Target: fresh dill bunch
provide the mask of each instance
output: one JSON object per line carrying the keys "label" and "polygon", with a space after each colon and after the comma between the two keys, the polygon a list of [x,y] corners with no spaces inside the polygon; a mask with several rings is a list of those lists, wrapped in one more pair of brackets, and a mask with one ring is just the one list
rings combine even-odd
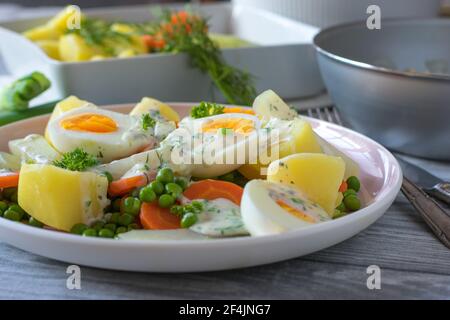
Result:
{"label": "fresh dill bunch", "polygon": [[185,53],[189,56],[192,66],[197,68],[204,73],[208,74],[214,84],[219,90],[230,104],[251,105],[252,102],[256,95],[253,77],[248,73],[229,65],[225,60],[219,47],[209,36],[208,32],[209,28],[207,19],[196,14],[181,11],[179,12],[164,12],[157,24],[160,28],[155,28],[154,36],[163,40],[162,48],[157,48],[160,52]]}
{"label": "fresh dill bunch", "polygon": [[53,161],[53,165],[61,168],[73,171],[83,171],[88,168],[94,166],[98,164],[98,159],[86,152],[80,148],[76,148],[76,149],[70,152],[63,154],[62,159]]}
{"label": "fresh dill bunch", "polygon": [[156,124],[156,121],[151,117],[149,113],[145,113],[147,114],[143,114],[141,119],[142,125],[143,130],[146,131],[150,128],[154,128]]}
{"label": "fresh dill bunch", "polygon": [[214,103],[204,102],[204,101],[199,104],[199,105],[192,108],[190,114],[191,118],[197,119],[225,113],[224,112],[224,106]]}

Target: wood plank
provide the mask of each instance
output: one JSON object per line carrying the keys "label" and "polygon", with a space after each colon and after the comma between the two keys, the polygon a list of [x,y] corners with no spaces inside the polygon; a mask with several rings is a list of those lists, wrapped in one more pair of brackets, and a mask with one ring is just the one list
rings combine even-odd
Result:
{"label": "wood plank", "polygon": [[441,299],[450,297],[450,277],[444,277],[439,275],[383,269],[381,275],[382,290],[368,290],[366,286],[366,267],[320,262],[315,262],[298,259],[266,266],[231,271],[195,274],[144,274],[108,271],[89,268],[82,268],[81,290],[68,290],[65,286],[66,277],[65,264],[53,262],[12,248],[6,245],[1,245],[1,251],[9,256],[12,260],[0,259],[0,282],[2,286],[0,293],[0,299],[16,298],[59,299],[162,299],[178,298],[199,299],[235,299],[239,298],[254,299],[351,299],[359,298],[376,299],[434,298]]}

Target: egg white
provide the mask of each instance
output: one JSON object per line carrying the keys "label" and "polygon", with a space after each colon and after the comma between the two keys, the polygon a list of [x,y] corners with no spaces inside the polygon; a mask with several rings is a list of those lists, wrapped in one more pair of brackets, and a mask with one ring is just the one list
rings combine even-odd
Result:
{"label": "egg white", "polygon": [[245,226],[252,236],[260,236],[277,234],[292,230],[309,226],[314,224],[296,217],[288,212],[278,205],[274,199],[269,194],[271,188],[291,192],[308,204],[308,210],[305,211],[306,214],[321,218],[318,222],[330,220],[329,216],[322,208],[317,205],[313,204],[298,190],[292,187],[286,185],[276,184],[263,180],[252,180],[246,184],[241,204],[241,213]]}
{"label": "egg white", "polygon": [[[49,140],[58,152],[64,153],[72,151],[78,147],[91,154],[97,156],[102,163],[107,163],[113,160],[123,158],[131,155],[148,145],[154,142],[153,132],[152,128],[146,131],[142,129],[140,117],[136,117],[98,108],[89,104],[83,107],[78,108],[62,114],[50,122],[48,126]],[[116,131],[109,133],[97,133],[63,129],[59,123],[66,118],[87,113],[102,115],[110,118],[114,120],[118,127]]]}

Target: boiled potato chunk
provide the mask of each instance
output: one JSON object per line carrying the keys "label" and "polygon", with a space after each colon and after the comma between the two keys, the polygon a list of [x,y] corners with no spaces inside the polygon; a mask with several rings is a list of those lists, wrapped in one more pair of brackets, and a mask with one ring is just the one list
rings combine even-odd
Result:
{"label": "boiled potato chunk", "polygon": [[73,62],[90,60],[89,59],[98,53],[93,46],[88,45],[82,37],[76,34],[72,33],[73,34],[67,34],[62,36],[59,41],[59,51],[60,57],[62,61]]}
{"label": "boiled potato chunk", "polygon": [[[75,96],[70,96],[65,99],[56,104],[56,105],[53,111],[49,120],[49,122],[50,122],[62,114],[69,111],[83,106],[89,103],[89,102],[82,100]],[[51,143],[48,132],[47,127],[45,131],[45,139]]]}
{"label": "boiled potato chunk", "polygon": [[49,57],[53,59],[58,60],[60,59],[59,50],[59,42],[56,40],[39,40],[41,41],[36,41],[36,43]]}
{"label": "boiled potato chunk", "polygon": [[152,98],[144,97],[141,102],[136,105],[130,113],[130,115],[137,115],[139,116],[147,113],[151,110],[155,110],[159,111],[161,115],[169,121],[179,122],[180,118],[178,113],[168,105],[158,100]]}
{"label": "boiled potato chunk", "polygon": [[18,196],[19,205],[29,214],[46,225],[50,226],[59,230],[69,231],[74,224],[80,223],[84,223],[88,224],[102,217],[104,208],[110,203],[107,197],[108,180],[104,176],[91,172],[76,172],[63,169],[50,165],[28,164],[24,164],[21,169],[19,181]]}
{"label": "boiled potato chunk", "polygon": [[292,155],[273,162],[269,165],[267,179],[268,181],[282,183],[296,186],[307,195],[310,200],[320,205],[331,216],[334,212],[338,196],[338,190],[344,178],[345,164],[342,158],[323,154],[305,153]]}
{"label": "boiled potato chunk", "polygon": [[20,171],[21,161],[20,157],[10,154],[4,152],[0,152],[0,170]]}
{"label": "boiled potato chunk", "polygon": [[[296,153],[323,153],[315,134],[310,124],[306,121],[297,117],[293,121],[288,134],[287,133],[288,140],[282,142],[279,147],[279,159]],[[244,175],[248,179],[261,179],[266,177],[260,172],[264,172],[268,165],[263,165],[259,163],[255,164],[246,164],[239,168],[240,173]]]}
{"label": "boiled potato chunk", "polygon": [[284,120],[290,120],[294,119],[297,115],[296,111],[290,108],[275,92],[271,90],[265,91],[255,98],[253,105],[253,109],[256,115],[263,119],[278,118]]}
{"label": "boiled potato chunk", "polygon": [[53,40],[55,41],[59,39],[60,33],[56,30],[46,25],[42,25],[44,26],[40,26],[36,27],[24,32],[23,35],[27,38],[32,41],[36,41]]}
{"label": "boiled potato chunk", "polygon": [[73,6],[68,6],[60,12],[55,16],[47,22],[47,26],[62,33],[71,27],[75,27],[76,24],[80,22],[82,18],[80,10]]}

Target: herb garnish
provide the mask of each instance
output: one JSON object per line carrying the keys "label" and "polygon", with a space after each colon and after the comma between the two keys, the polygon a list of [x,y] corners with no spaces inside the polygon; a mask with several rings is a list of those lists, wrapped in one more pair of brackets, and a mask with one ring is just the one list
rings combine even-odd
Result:
{"label": "herb garnish", "polygon": [[98,164],[98,160],[93,156],[86,152],[80,148],[76,148],[76,149],[70,152],[63,154],[62,159],[53,161],[53,165],[61,168],[73,171],[83,171],[88,168],[94,166]]}
{"label": "herb garnish", "polygon": [[150,128],[151,128],[155,127],[156,123],[156,121],[149,115],[151,114],[145,113],[147,114],[143,114],[142,117],[141,122],[142,120],[142,127],[144,131],[146,131]]}
{"label": "herb garnish", "polygon": [[197,119],[225,113],[224,112],[224,106],[218,104],[206,102],[202,101],[199,105],[192,108],[190,114],[191,118]]}
{"label": "herb garnish", "polygon": [[199,15],[182,11],[173,13],[169,11],[165,11],[153,29],[153,32],[148,40],[150,47],[153,51],[159,52],[186,53],[189,57],[192,65],[201,71],[208,74],[215,85],[221,92],[230,104],[250,105],[255,97],[256,93],[253,83],[253,79],[250,74],[227,64],[218,45],[210,38],[208,32],[209,28],[207,19]]}

